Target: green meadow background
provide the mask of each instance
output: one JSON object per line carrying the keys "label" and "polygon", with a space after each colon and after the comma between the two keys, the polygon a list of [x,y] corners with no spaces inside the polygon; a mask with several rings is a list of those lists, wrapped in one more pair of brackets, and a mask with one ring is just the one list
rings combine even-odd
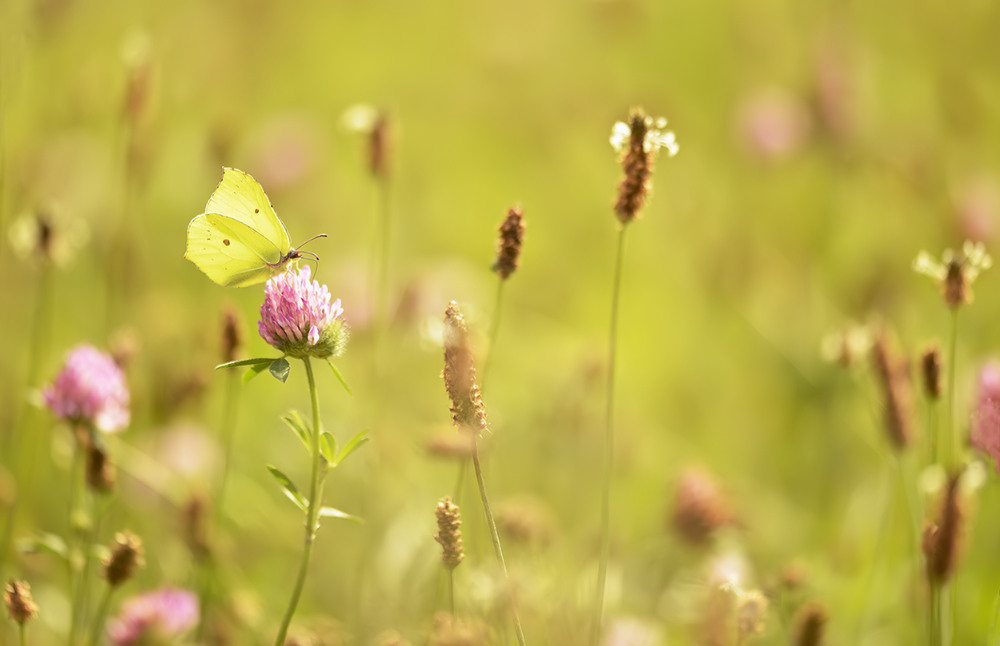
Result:
{"label": "green meadow background", "polygon": [[[201,211],[227,165],[245,169],[261,182],[295,243],[322,232],[315,275],[342,301],[353,338],[337,365],[354,391],[348,396],[328,370],[318,372],[324,425],[342,441],[367,428],[373,440],[328,478],[325,501],[367,522],[324,522],[292,634],[320,634],[321,644],[377,644],[390,629],[421,645],[447,600],[434,519],[436,501],[455,492],[458,464],[429,452],[428,444],[454,432],[442,379],[441,317],[450,299],[458,301],[472,329],[480,366],[492,354],[483,392],[492,432],[482,443],[490,495],[509,517],[530,519],[527,539],[505,533],[505,550],[529,644],[584,644],[596,581],[611,285],[617,225],[611,208],[622,172],[607,137],[634,105],[668,118],[681,152],[656,164],[650,201],[627,235],[619,330],[615,414],[617,449],[605,624],[638,623],[658,639],[614,644],[700,644],[698,626],[712,570],[721,559],[743,563],[742,587],[764,589],[771,601],[765,631],[749,643],[788,644],[794,610],[809,599],[827,608],[829,644],[906,644],[926,641],[926,585],[898,472],[915,488],[926,440],[898,461],[882,430],[877,391],[866,360],[850,371],[822,359],[821,340],[850,321],[883,320],[912,357],[930,342],[946,345],[949,316],[934,284],[910,269],[921,248],[935,255],[972,237],[992,247],[1000,206],[1000,6],[992,2],[661,2],[637,0],[304,2],[0,0],[0,286],[0,479],[7,507],[16,487],[12,448],[23,433],[39,448],[24,486],[15,537],[68,532],[68,431],[35,402],[72,346],[131,347],[132,423],[110,445],[120,472],[117,494],[101,525],[102,543],[124,527],[145,538],[147,566],[116,598],[164,585],[194,587],[201,575],[183,536],[181,508],[194,496],[211,496],[222,466],[221,316],[235,307],[246,331],[242,357],[276,356],[255,331],[264,288],[222,289],[183,259],[186,223]],[[302,519],[264,469],[271,463],[304,484],[309,460],[279,416],[309,407],[304,371],[295,361],[287,384],[261,375],[242,388],[226,506],[211,536],[229,596],[220,624],[231,644],[270,643],[285,605],[301,550]],[[993,471],[968,506],[966,541],[955,588],[956,644],[987,643],[1000,576],[1000,493]],[[461,494],[467,558],[454,574],[458,613],[487,620],[498,643],[513,641],[474,483],[468,474]],[[377,190],[366,166],[365,138],[343,126],[343,113],[360,102],[385,111],[392,127],[387,321],[379,334],[371,270],[378,245]],[[1000,344],[1000,275],[994,270],[975,283],[976,302],[960,312],[955,420],[966,433],[978,369]],[[677,479],[690,466],[713,474],[739,520],[706,548],[681,542],[669,523]],[[2,576],[28,579],[42,610],[30,628],[31,644],[63,644],[68,608],[65,567],[48,554],[10,554]],[[511,205],[521,205],[528,225],[521,267],[505,286],[497,343],[487,347],[498,277],[490,271],[500,222]],[[55,264],[13,242],[22,217],[40,212],[51,216],[61,256]],[[148,63],[148,102],[136,121],[123,111],[130,69]],[[776,151],[759,143],[772,129],[790,140]],[[931,498],[922,497],[917,522],[936,511]]]}

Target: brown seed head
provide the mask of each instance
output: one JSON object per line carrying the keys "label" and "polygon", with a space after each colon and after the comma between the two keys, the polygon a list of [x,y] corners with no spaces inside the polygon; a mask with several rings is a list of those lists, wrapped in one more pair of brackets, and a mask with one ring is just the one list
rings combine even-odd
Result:
{"label": "brown seed head", "polygon": [[116,471],[114,466],[109,460],[105,451],[93,443],[89,443],[86,447],[86,481],[91,490],[102,493],[110,493],[114,488],[116,481]]}
{"label": "brown seed head", "polygon": [[372,174],[378,178],[384,178],[388,173],[389,122],[385,112],[379,112],[376,118],[369,135],[369,164]]}
{"label": "brown seed head", "polygon": [[932,400],[936,400],[940,399],[942,393],[941,376],[941,359],[939,349],[935,346],[931,346],[924,351],[921,357],[921,369],[925,393],[928,398]]}
{"label": "brown seed head", "polygon": [[123,114],[130,124],[134,124],[140,120],[146,111],[151,93],[153,69],[148,40],[144,34],[133,34],[126,46],[125,61],[127,80],[122,110]]}
{"label": "brown seed head", "polygon": [[949,477],[942,502],[938,523],[928,523],[924,529],[922,545],[926,560],[928,580],[934,584],[941,584],[947,581],[953,573],[957,564],[963,528],[963,511],[961,505],[959,486],[961,476],[956,474]]}
{"label": "brown seed head", "polygon": [[125,531],[116,533],[110,554],[104,561],[104,577],[112,588],[117,587],[131,579],[137,569],[144,564],[143,553],[143,545],[141,539],[130,532]]}
{"label": "brown seed head", "polygon": [[225,309],[223,315],[222,344],[221,342],[223,364],[237,360],[242,343],[242,333],[238,311],[231,306]]}
{"label": "brown seed head", "polygon": [[743,637],[764,632],[764,621],[768,605],[768,599],[758,589],[740,595],[737,604],[737,626],[740,636]]}
{"label": "brown seed head", "polygon": [[875,370],[883,392],[885,411],[885,427],[891,443],[898,451],[907,447],[913,439],[912,398],[908,366],[894,355],[890,346],[887,333],[883,330],[877,334],[873,348],[873,358]]}
{"label": "brown seed head", "polygon": [[452,570],[460,564],[464,558],[464,551],[461,533],[461,517],[459,507],[452,502],[451,497],[441,499],[437,505],[436,513],[438,529],[438,533],[435,539],[442,547],[442,561],[447,569]]}
{"label": "brown seed head", "polygon": [[30,586],[26,581],[12,580],[5,586],[3,598],[6,605],[10,616],[16,623],[23,625],[37,614],[38,608],[31,598]]}
{"label": "brown seed head", "polygon": [[653,168],[654,159],[651,151],[646,148],[646,137],[648,126],[647,118],[641,110],[635,110],[631,116],[628,124],[630,133],[627,147],[621,161],[625,176],[619,186],[618,197],[614,209],[618,218],[624,226],[636,218],[650,190],[649,177]]}
{"label": "brown seed head", "polygon": [[828,618],[826,611],[820,604],[811,603],[802,607],[797,616],[793,642],[794,646],[821,646],[824,640],[825,628]]}
{"label": "brown seed head", "polygon": [[971,294],[965,268],[965,262],[962,255],[949,259],[945,266],[946,272],[942,286],[944,299],[949,308],[955,309],[971,301]]}
{"label": "brown seed head", "polygon": [[497,257],[492,268],[502,279],[507,279],[518,268],[525,228],[522,210],[517,207],[512,207],[508,212],[507,217],[499,228],[500,236],[497,253]]}
{"label": "brown seed head", "polygon": [[714,480],[708,475],[697,470],[687,470],[681,477],[675,496],[672,524],[675,530],[686,541],[694,545],[705,545],[715,531],[732,520],[730,509]]}
{"label": "brown seed head", "polygon": [[191,496],[181,511],[181,517],[182,533],[186,543],[194,556],[199,560],[205,560],[211,553],[208,535],[208,510],[204,497],[199,494]]}
{"label": "brown seed head", "polygon": [[444,355],[445,365],[443,373],[446,389],[452,402],[451,410],[454,422],[458,426],[479,435],[488,430],[485,409],[476,380],[476,373],[473,357],[469,344],[468,331],[462,315],[458,310],[456,302],[452,301],[446,310],[444,321]]}

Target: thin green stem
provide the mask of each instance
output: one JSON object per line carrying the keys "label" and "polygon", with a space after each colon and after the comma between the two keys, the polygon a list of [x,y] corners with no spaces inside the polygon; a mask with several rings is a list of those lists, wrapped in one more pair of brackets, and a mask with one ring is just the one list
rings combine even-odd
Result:
{"label": "thin green stem", "polygon": [[92,519],[86,518],[85,503],[86,493],[82,484],[84,476],[84,453],[80,436],[81,430],[74,427],[74,449],[70,480],[70,534],[72,542],[69,555],[71,602],[71,618],[68,645],[75,646],[81,619],[81,598],[84,585],[83,576],[87,568],[89,558],[85,538],[88,533],[85,528],[78,530],[78,523],[91,523]]}
{"label": "thin green stem", "polygon": [[600,640],[608,564],[610,553],[610,505],[614,463],[613,407],[617,332],[626,227],[623,224],[619,231],[612,289],[611,315],[609,333],[608,368],[606,392],[607,396],[604,461],[603,465],[601,498],[600,555],[594,615],[590,643],[596,645]]}
{"label": "thin green stem", "polygon": [[20,646],[26,646],[27,642],[26,637],[26,632],[25,623],[21,623],[19,626],[19,638]]}
{"label": "thin green stem", "polygon": [[312,429],[311,439],[312,467],[303,552],[300,566],[291,596],[275,641],[275,646],[283,646],[293,616],[294,616],[309,568],[310,558],[318,527],[319,512],[321,507],[322,483],[320,472],[321,453],[319,448],[320,426],[319,399],[313,371],[309,357],[303,357],[310,391],[312,411]]}
{"label": "thin green stem", "polygon": [[[509,578],[503,554],[495,519],[490,505],[480,463],[477,445],[473,438],[472,457],[479,489],[495,553],[506,582],[509,587]],[[510,608],[514,627],[519,646],[524,646],[525,640],[516,607],[516,602],[512,599]]]}
{"label": "thin green stem", "polygon": [[948,452],[947,461],[948,466],[955,466],[959,458],[958,440],[955,428],[955,420],[954,416],[957,354],[958,320],[958,308],[951,310],[950,335],[950,341],[947,389],[948,393],[948,407],[946,425],[948,436],[946,443]]}
{"label": "thin green stem", "polygon": [[104,624],[107,614],[114,589],[111,585],[107,585],[101,599],[97,613],[94,619],[88,645],[95,646],[99,644],[100,637],[103,631]]}
{"label": "thin green stem", "polygon": [[[955,401],[958,327],[958,308],[953,308],[951,315],[950,350],[948,380],[947,384],[949,401],[947,425],[948,431],[948,442],[951,458],[948,463],[950,469],[957,469],[961,459],[961,446],[955,422]],[[950,592],[947,619],[948,624],[944,625],[945,615],[944,611],[940,611],[943,644],[950,644],[953,636],[957,618],[957,598],[956,573],[952,576],[949,586]]]}

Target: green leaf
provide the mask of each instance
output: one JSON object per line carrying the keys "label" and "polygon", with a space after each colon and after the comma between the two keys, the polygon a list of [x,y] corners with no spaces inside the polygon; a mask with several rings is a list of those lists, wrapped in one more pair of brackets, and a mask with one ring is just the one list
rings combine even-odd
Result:
{"label": "green leaf", "polygon": [[325,506],[320,509],[319,514],[320,517],[328,517],[346,520],[360,524],[364,524],[364,519],[360,517],[352,515],[331,507]]}
{"label": "green leaf", "polygon": [[320,437],[320,450],[322,455],[327,462],[333,464],[336,457],[337,449],[337,443],[335,438],[331,433],[324,431]]}
{"label": "green leaf", "polygon": [[224,363],[216,366],[216,370],[227,368],[246,366],[267,365],[275,360],[272,358],[251,358]]}
{"label": "green leaf", "polygon": [[244,385],[252,379],[260,374],[267,369],[271,362],[270,360],[266,363],[255,365],[248,369],[244,375],[242,380]]}
{"label": "green leaf", "polygon": [[308,425],[301,417],[297,411],[292,411],[287,415],[281,418],[297,436],[305,447],[311,454],[311,448],[310,433]]}
{"label": "green leaf", "polygon": [[351,438],[344,446],[340,452],[334,464],[336,466],[343,462],[343,460],[370,440],[367,436],[368,430],[364,429]]}
{"label": "green leaf", "polygon": [[335,375],[347,393],[351,395],[353,394],[351,390],[346,381],[340,372],[331,360],[327,358],[327,363],[329,364]]}
{"label": "green leaf", "polygon": [[22,539],[17,542],[18,550],[23,553],[36,553],[45,552],[55,556],[65,561],[69,559],[69,550],[63,538],[57,535],[49,533],[41,533],[34,537]]}
{"label": "green leaf", "polygon": [[286,382],[290,372],[290,363],[283,357],[281,357],[272,361],[269,367],[270,372],[275,378],[283,383]]}
{"label": "green leaf", "polygon": [[307,502],[289,478],[285,474],[275,467],[267,464],[267,468],[271,474],[277,481],[282,488],[284,492],[289,498],[301,510],[305,512],[307,508]]}

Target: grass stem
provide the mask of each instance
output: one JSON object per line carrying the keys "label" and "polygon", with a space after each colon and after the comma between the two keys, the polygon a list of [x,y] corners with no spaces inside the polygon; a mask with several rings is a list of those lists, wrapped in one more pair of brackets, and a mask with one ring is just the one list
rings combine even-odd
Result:
{"label": "grass stem", "polygon": [[600,554],[594,614],[590,643],[596,645],[600,639],[608,564],[610,553],[610,505],[614,463],[614,436],[613,432],[614,394],[617,330],[626,227],[622,226],[619,231],[612,289],[612,297],[608,357],[606,419],[604,460],[602,477],[600,534]]}
{"label": "grass stem", "polygon": [[[472,456],[478,486],[495,553],[508,587],[510,582],[503,554],[499,536],[495,520],[488,497],[480,463],[477,445],[473,439]],[[524,646],[525,640],[516,607],[516,601],[511,598],[511,614],[515,632],[519,646]]]}

